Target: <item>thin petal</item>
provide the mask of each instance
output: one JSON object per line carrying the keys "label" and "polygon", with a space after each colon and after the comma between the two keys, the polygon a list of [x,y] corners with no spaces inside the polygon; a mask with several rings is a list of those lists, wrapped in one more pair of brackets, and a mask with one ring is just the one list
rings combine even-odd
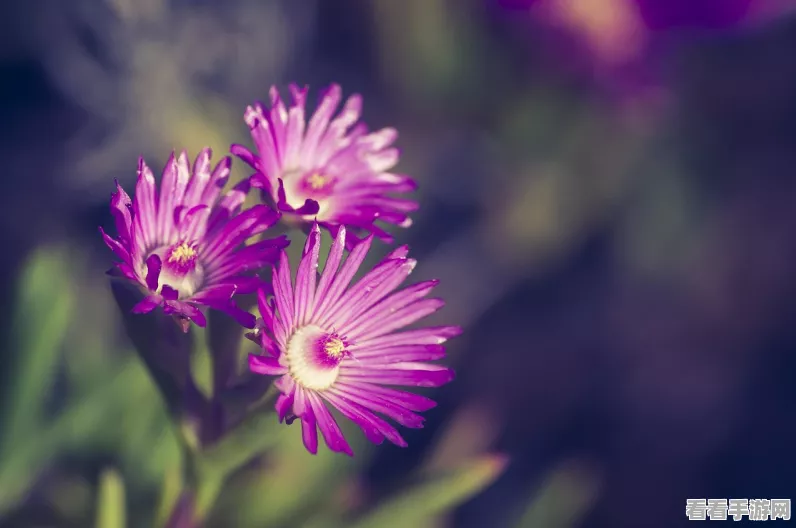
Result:
{"label": "thin petal", "polygon": [[289,394],[282,394],[279,396],[275,405],[279,420],[280,423],[284,422],[285,418],[291,410],[294,400],[293,393]]}
{"label": "thin petal", "polygon": [[150,295],[146,297],[132,308],[132,313],[141,314],[149,313],[157,307],[160,306],[163,300],[160,295]]}
{"label": "thin petal", "polygon": [[335,277],[332,284],[329,289],[316,313],[316,318],[322,320],[325,318],[327,311],[339,298],[348,286],[365,258],[370,248],[372,241],[372,237],[368,237],[354,248],[348,256],[339,272]]}
{"label": "thin petal", "polygon": [[276,358],[250,354],[248,362],[251,371],[259,374],[276,376],[277,375],[282,375],[287,373],[287,368],[279,364]]}
{"label": "thin petal", "polygon": [[353,452],[337,423],[324,404],[317,395],[308,391],[307,396],[309,400],[319,428],[328,448],[332,451],[344,453],[353,457]]}
{"label": "thin petal", "polygon": [[154,253],[146,261],[147,274],[146,277],[146,286],[152,291],[157,291],[158,287],[159,277],[161,271],[162,263],[160,257]]}
{"label": "thin petal", "polygon": [[[409,325],[435,312],[444,306],[444,300],[436,298],[430,298],[413,302],[389,314],[389,318],[383,320],[381,325],[375,326],[369,324],[359,332],[359,328],[348,337],[355,341],[364,341],[380,335],[386,334]],[[383,316],[385,311],[374,310],[371,316]]]}
{"label": "thin petal", "polygon": [[[328,296],[328,292],[339,267],[345,247],[346,230],[342,225],[339,229],[330,249],[322,275],[318,284],[315,299],[324,299]],[[317,319],[318,313],[322,303],[314,302],[312,317]]]}
{"label": "thin petal", "polygon": [[376,394],[369,394],[361,392],[348,392],[343,389],[337,388],[330,390],[334,393],[375,412],[381,413],[401,425],[410,428],[422,428],[424,420],[422,416],[416,414],[401,406],[387,400]]}
{"label": "thin petal", "polygon": [[363,431],[368,439],[372,442],[377,444],[381,443],[381,439],[385,438],[394,444],[400,447],[406,447],[407,443],[396,430],[393,426],[358,404],[325,390],[321,395],[336,407],[343,414],[357,424]]}
{"label": "thin petal", "polygon": [[457,326],[436,326],[387,334],[367,339],[360,339],[357,343],[361,348],[372,347],[380,347],[395,346],[417,344],[441,344],[445,342],[449,339],[457,336],[462,333],[462,328]]}
{"label": "thin petal", "polygon": [[294,329],[293,319],[294,307],[293,309],[294,301],[290,264],[286,253],[282,251],[279,265],[273,275],[273,286],[276,305],[280,318],[286,329]]}
{"label": "thin petal", "polygon": [[344,364],[341,368],[340,381],[353,383],[362,382],[378,384],[426,387],[438,387],[448,383],[454,379],[454,372],[450,369],[439,365],[405,362],[391,365],[382,368],[368,367]]}
{"label": "thin petal", "polygon": [[307,239],[302,257],[297,272],[295,291],[294,318],[296,326],[302,326],[307,320],[311,310],[317,277],[317,272],[320,243],[320,230],[315,223]]}
{"label": "thin petal", "polygon": [[416,394],[378,385],[363,383],[350,384],[339,382],[335,386],[350,393],[375,394],[394,402],[410,410],[418,412],[426,411],[436,406],[436,402],[426,397]]}
{"label": "thin petal", "polygon": [[[383,322],[390,318],[391,322],[388,328],[394,329],[406,326],[411,323],[401,324],[400,320],[405,312],[401,310],[410,305],[415,307],[415,311],[411,314],[407,314],[408,319],[403,319],[413,322],[425,316],[419,314],[426,314],[431,313],[443,305],[442,301],[432,302],[425,304],[420,300],[433,290],[440,281],[432,280],[415,284],[385,298],[373,306],[357,315],[356,319],[340,329],[341,333],[360,336],[366,335],[378,327],[380,332],[383,327]],[[416,315],[417,319],[412,320]]]}

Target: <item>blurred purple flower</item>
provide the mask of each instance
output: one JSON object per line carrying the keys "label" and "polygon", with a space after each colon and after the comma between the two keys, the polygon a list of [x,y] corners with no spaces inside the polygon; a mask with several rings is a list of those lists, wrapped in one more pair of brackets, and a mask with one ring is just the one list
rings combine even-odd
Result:
{"label": "blurred purple flower", "polygon": [[240,210],[250,186],[248,180],[240,183],[219,199],[220,194],[229,177],[231,160],[227,156],[211,170],[211,149],[203,149],[192,167],[185,152],[177,158],[172,154],[163,172],[159,198],[153,174],[143,159],[139,160],[138,176],[134,201],[130,198],[117,182],[117,191],[111,195],[111,210],[114,215],[118,238],[111,238],[100,228],[104,241],[121,260],[115,264],[121,275],[143,287],[148,295],[133,308],[133,313],[147,313],[161,305],[165,313],[174,315],[187,331],[189,320],[204,327],[207,321],[197,305],[203,305],[226,312],[247,328],[254,327],[255,319],[253,315],[237,307],[232,298],[234,294],[253,293],[264,284],[258,277],[244,274],[276,261],[280,249],[289,245],[285,237],[263,240],[241,248],[247,239],[264,231],[279,219],[279,214],[264,205],[258,205],[242,212]]}
{"label": "blurred purple flower", "polygon": [[786,10],[789,4],[782,0],[595,0],[586,2],[579,0],[497,0],[499,5],[515,13],[511,17],[526,15],[529,21],[535,21],[539,29],[551,39],[545,47],[555,49],[560,63],[577,72],[588,74],[600,84],[625,95],[637,93],[660,83],[661,58],[690,36],[725,30],[732,30],[765,20]]}
{"label": "blurred purple flower", "polygon": [[345,242],[345,227],[340,228],[330,250],[323,272],[318,280],[317,273],[321,230],[313,223],[298,269],[294,288],[287,256],[284,251],[273,277],[274,299],[266,300],[266,292],[260,291],[259,306],[262,317],[255,333],[266,355],[249,355],[249,365],[253,372],[281,377],[274,383],[281,393],[276,405],[280,421],[300,418],[304,444],[309,452],[316,453],[318,444],[317,426],[331,451],[354,454],[327,407],[327,402],[358,425],[371,442],[381,443],[385,438],[399,446],[407,445],[395,428],[374,413],[379,413],[406,427],[421,428],[424,419],[416,413],[432,408],[436,403],[426,397],[386,387],[382,385],[434,387],[450,382],[455,375],[451,369],[427,362],[444,357],[446,340],[461,333],[457,326],[431,327],[400,332],[396,331],[438,310],[445,303],[437,298],[424,298],[439,281],[426,281],[393,293],[415,267],[416,261],[407,257],[408,247],[397,248],[353,286],[348,286],[371,246],[372,236],[357,244],[340,268]]}
{"label": "blurred purple flower", "polygon": [[[232,152],[258,171],[252,178],[252,185],[267,193],[280,210],[308,228],[313,220],[332,231],[341,225],[372,233],[390,243],[393,237],[375,224],[376,220],[407,228],[412,222],[406,214],[418,208],[417,202],[388,196],[388,193],[406,193],[416,189],[416,183],[409,177],[388,172],[398,161],[399,151],[391,145],[397,137],[397,131],[390,127],[368,134],[366,125],[358,122],[362,104],[362,97],[354,94],[348,98],[341,113],[331,119],[343,96],[339,85],[331,85],[320,99],[319,106],[307,123],[305,116],[306,89],[291,85],[292,105],[287,108],[275,87],[270,88],[271,106],[268,110],[258,103],[247,108],[244,118],[250,129],[258,155],[240,145],[232,145]],[[358,241],[349,229],[348,247]]]}

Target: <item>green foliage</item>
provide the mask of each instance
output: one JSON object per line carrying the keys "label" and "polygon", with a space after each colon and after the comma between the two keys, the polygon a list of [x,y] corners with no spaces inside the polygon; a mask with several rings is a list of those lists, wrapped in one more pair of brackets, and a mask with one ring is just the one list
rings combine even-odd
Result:
{"label": "green foliage", "polygon": [[199,390],[206,399],[212,399],[214,391],[213,374],[213,359],[211,355],[211,351],[205,335],[206,331],[193,329],[195,333],[200,334],[199,338],[194,340],[194,344],[191,356],[191,363],[190,367],[193,380]]}
{"label": "green foliage", "polygon": [[530,498],[528,507],[515,524],[515,528],[564,528],[577,525],[585,515],[596,499],[599,483],[596,477],[592,472],[573,464],[565,464],[553,471],[539,490],[534,490]]}
{"label": "green foliage", "polygon": [[99,492],[97,503],[96,521],[95,528],[126,528],[126,517],[125,494],[124,482],[120,474],[116,470],[108,469],[101,474]]}
{"label": "green foliage", "polygon": [[352,523],[345,525],[353,528],[398,528],[421,525],[434,519],[434,517],[448,512],[487,487],[503,472],[507,460],[502,456],[486,455],[466,462],[453,470],[437,475],[433,475],[416,485],[386,500],[373,511]]}
{"label": "green foliage", "polygon": [[39,439],[37,432],[42,423],[46,399],[55,374],[61,348],[75,300],[63,267],[68,258],[65,254],[52,250],[41,250],[31,258],[25,267],[19,281],[16,304],[17,309],[13,317],[11,343],[15,362],[7,375],[6,404],[0,429],[4,433],[0,439],[0,513],[11,507],[25,491],[42,466],[44,457],[52,440],[48,437]]}
{"label": "green foliage", "polygon": [[52,384],[65,334],[69,323],[69,316],[75,302],[75,297],[64,269],[64,263],[68,261],[68,256],[52,250],[42,250],[31,258],[18,283],[17,302],[12,327],[12,350],[16,350],[13,375],[8,376],[7,406],[2,427],[3,434],[0,458],[4,459],[32,433],[41,421],[48,387]]}

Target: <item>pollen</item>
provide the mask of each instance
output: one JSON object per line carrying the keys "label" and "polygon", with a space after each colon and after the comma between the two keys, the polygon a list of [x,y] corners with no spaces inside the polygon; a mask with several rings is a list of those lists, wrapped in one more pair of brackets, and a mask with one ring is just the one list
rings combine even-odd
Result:
{"label": "pollen", "polygon": [[328,356],[335,359],[339,358],[343,356],[345,351],[345,346],[342,340],[335,337],[331,337],[325,342],[324,346],[324,350]]}
{"label": "pollen", "polygon": [[320,190],[327,186],[329,182],[329,178],[319,173],[314,173],[307,177],[307,182],[312,189],[316,190]]}
{"label": "pollen", "polygon": [[195,249],[186,242],[183,242],[172,250],[168,258],[169,262],[176,263],[183,266],[196,257],[197,254]]}

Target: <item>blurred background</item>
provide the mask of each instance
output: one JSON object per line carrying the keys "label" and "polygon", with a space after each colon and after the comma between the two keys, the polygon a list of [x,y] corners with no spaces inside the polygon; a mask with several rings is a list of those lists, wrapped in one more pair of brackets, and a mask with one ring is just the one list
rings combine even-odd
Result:
{"label": "blurred background", "polygon": [[[429,324],[462,324],[466,333],[450,343],[448,362],[457,369],[457,381],[432,393],[441,405],[427,413],[426,429],[404,431],[409,448],[367,446],[359,433],[351,433],[358,457],[304,453],[297,427],[280,427],[270,456],[253,458],[225,484],[207,525],[220,527],[329,526],[339,515],[365,515],[349,526],[433,527],[670,527],[685,524],[686,498],[796,498],[794,403],[796,399],[796,18],[791,0],[243,0],[7,0],[0,10],[0,157],[3,161],[0,350],[0,527],[116,527],[100,505],[125,503],[127,527],[149,527],[169,513],[178,451],[163,402],[127,337],[104,274],[113,261],[96,228],[112,224],[107,202],[115,179],[132,192],[138,155],[161,167],[172,149],[211,147],[219,158],[233,142],[251,144],[241,116],[246,105],[293,81],[311,86],[310,101],[331,81],[364,96],[364,119],[370,127],[396,126],[403,155],[398,169],[421,182],[414,227],[394,232],[419,261],[413,280],[438,277],[447,306]],[[236,161],[235,178],[249,176]],[[388,251],[376,243],[373,260]],[[440,472],[457,477],[423,480]]]}

